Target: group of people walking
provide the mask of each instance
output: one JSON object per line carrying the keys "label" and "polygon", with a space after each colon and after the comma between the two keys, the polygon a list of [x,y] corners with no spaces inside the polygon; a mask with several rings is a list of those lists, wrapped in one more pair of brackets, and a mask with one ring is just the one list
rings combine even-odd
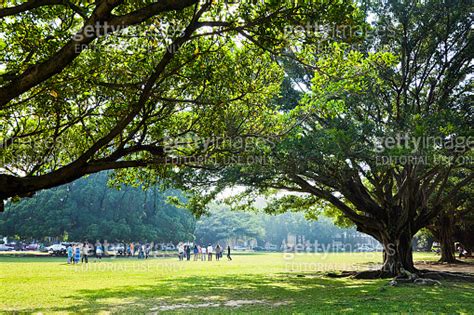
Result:
{"label": "group of people walking", "polygon": [[[212,261],[213,255],[218,262],[223,256],[224,249],[218,243],[214,250],[213,246],[209,243],[206,247],[205,245],[201,246],[196,244],[195,245],[179,243],[177,247],[178,253],[178,257],[180,261],[185,260],[191,260],[191,253],[192,253],[195,261],[201,260],[202,261]],[[227,246],[227,258],[229,261],[232,260],[231,255],[231,250],[230,246]]]}

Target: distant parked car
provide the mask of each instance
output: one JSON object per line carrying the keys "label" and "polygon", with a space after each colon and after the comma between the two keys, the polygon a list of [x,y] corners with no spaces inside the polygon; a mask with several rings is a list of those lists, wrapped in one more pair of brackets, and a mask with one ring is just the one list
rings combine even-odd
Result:
{"label": "distant parked car", "polygon": [[107,256],[114,256],[119,254],[118,251],[118,245],[111,244],[106,247],[105,248],[105,253],[103,253]]}
{"label": "distant parked car", "polygon": [[[252,250],[257,251],[265,251],[265,248],[260,246],[256,246],[252,248],[254,249]],[[235,250],[235,247],[234,248]]]}
{"label": "distant parked car", "polygon": [[39,244],[32,243],[32,244],[27,245],[25,246],[25,250],[33,251],[37,251],[39,248]]}
{"label": "distant parked car", "polygon": [[241,246],[234,246],[233,249],[237,251],[246,251],[247,249],[247,247]]}
{"label": "distant parked car", "polygon": [[117,244],[115,247],[116,254],[120,255],[122,255],[120,256],[125,255],[125,248],[124,244]]}
{"label": "distant parked car", "polygon": [[168,244],[164,246],[164,250],[166,251],[171,250],[171,251],[176,249],[176,247],[172,244]]}
{"label": "distant parked car", "polygon": [[13,242],[5,244],[7,246],[13,248],[13,250],[18,251],[24,250],[24,247],[22,243],[18,242]]}
{"label": "distant parked car", "polygon": [[0,244],[0,251],[10,251],[14,250],[14,247],[12,247],[6,244]]}
{"label": "distant parked car", "polygon": [[276,251],[278,249],[276,245],[271,244],[266,246],[265,245],[265,250],[274,251]]}
{"label": "distant parked car", "polygon": [[65,256],[67,252],[67,249],[65,245],[61,244],[55,244],[48,247],[47,246],[48,252],[49,254],[53,256]]}

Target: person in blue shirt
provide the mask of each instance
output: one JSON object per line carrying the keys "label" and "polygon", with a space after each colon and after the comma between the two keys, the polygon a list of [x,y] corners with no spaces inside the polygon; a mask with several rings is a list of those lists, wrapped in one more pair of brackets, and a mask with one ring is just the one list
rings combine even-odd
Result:
{"label": "person in blue shirt", "polygon": [[72,263],[73,255],[73,249],[71,245],[69,245],[67,249],[67,263],[70,264]]}
{"label": "person in blue shirt", "polygon": [[81,250],[79,246],[75,246],[74,253],[74,263],[77,264],[78,264],[81,258],[81,253],[80,255]]}
{"label": "person in blue shirt", "polygon": [[193,251],[194,257],[194,261],[197,261],[198,260],[199,250],[197,246],[198,245],[194,245]]}

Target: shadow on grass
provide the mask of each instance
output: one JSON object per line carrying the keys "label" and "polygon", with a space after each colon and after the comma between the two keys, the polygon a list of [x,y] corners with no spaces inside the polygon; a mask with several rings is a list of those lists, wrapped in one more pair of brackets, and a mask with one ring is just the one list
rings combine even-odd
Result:
{"label": "shadow on grass", "polygon": [[[351,311],[356,313],[379,312],[446,312],[451,313],[472,311],[474,304],[473,287],[465,284],[451,283],[438,287],[417,287],[413,285],[402,287],[389,287],[386,280],[376,280],[366,281],[347,279],[335,279],[325,278],[318,274],[298,277],[294,274],[279,274],[270,276],[258,275],[219,276],[214,278],[178,276],[174,278],[160,279],[153,285],[124,286],[111,289],[89,290],[81,290],[67,297],[72,300],[73,306],[30,309],[21,312],[55,312],[96,313],[101,311],[147,313],[164,305],[211,303],[222,303],[231,300],[257,300],[265,303],[232,308],[235,312],[282,312],[286,313],[297,312],[302,313]],[[198,313],[218,311],[214,308],[194,308],[184,307],[177,311]]]}

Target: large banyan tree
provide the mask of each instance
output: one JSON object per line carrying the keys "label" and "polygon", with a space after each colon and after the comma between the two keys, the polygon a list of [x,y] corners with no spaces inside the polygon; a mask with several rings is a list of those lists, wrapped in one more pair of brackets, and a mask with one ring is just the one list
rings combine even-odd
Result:
{"label": "large banyan tree", "polygon": [[[211,188],[210,196],[230,185],[249,187],[237,202],[238,206],[247,206],[253,195],[285,190],[293,193],[277,197],[268,206],[269,211],[305,210],[311,214],[324,208],[330,213],[355,225],[358,230],[374,237],[384,245],[382,275],[396,275],[406,272],[416,272],[412,255],[412,237],[450,207],[458,207],[467,189],[472,189],[473,103],[472,79],[474,44],[472,29],[472,7],[466,2],[411,1],[402,4],[397,1],[388,1],[371,7],[369,16],[376,26],[369,28],[365,42],[357,46],[345,44],[332,44],[314,58],[306,49],[299,50],[300,59],[306,58],[306,67],[287,62],[286,70],[287,76],[293,77],[293,92],[284,94],[278,101],[294,100],[296,95],[302,95],[300,101],[281,110],[278,115],[287,127],[278,131],[268,144],[241,155],[255,154],[259,163],[224,163],[213,160],[215,169],[181,174],[184,186],[195,190],[197,195],[202,195]],[[201,188],[186,183],[200,184],[207,173],[214,181],[212,186]]]}

